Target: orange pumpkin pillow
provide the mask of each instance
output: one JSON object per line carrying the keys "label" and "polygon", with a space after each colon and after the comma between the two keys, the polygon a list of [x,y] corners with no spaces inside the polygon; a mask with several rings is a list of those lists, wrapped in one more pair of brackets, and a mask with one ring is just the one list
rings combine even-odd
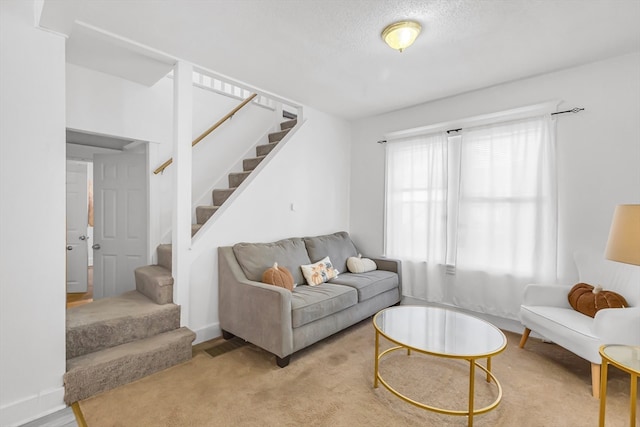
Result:
{"label": "orange pumpkin pillow", "polygon": [[273,266],[265,271],[262,276],[262,282],[284,288],[292,291],[294,287],[294,281],[293,277],[291,273],[287,268],[279,266],[276,261]]}
{"label": "orange pumpkin pillow", "polygon": [[577,283],[570,291],[568,295],[569,302],[573,309],[591,317],[595,317],[596,312],[601,309],[610,308],[624,308],[628,306],[626,300],[620,295],[612,291],[603,291],[601,286],[594,286],[584,283]]}

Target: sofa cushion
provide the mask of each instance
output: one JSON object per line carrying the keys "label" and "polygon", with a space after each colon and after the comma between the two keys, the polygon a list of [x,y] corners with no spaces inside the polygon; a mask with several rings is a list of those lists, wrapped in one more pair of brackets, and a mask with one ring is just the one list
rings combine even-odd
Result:
{"label": "sofa cushion", "polygon": [[294,288],[291,298],[292,312],[292,327],[296,328],[314,321],[331,315],[354,305],[358,302],[357,292],[353,288],[329,283],[323,283],[316,286],[307,286],[305,285]]}
{"label": "sofa cushion", "polygon": [[359,255],[347,232],[338,232],[333,234],[314,237],[305,237],[304,240],[308,255],[312,262],[316,262],[328,256],[339,273],[347,272],[346,262],[348,258]]}
{"label": "sofa cushion", "polygon": [[341,274],[336,278],[330,281],[330,283],[343,285],[352,287],[356,289],[358,294],[358,301],[364,301],[394,288],[398,287],[398,275],[392,272],[381,270],[376,270],[365,273],[349,273]]}
{"label": "sofa cushion", "polygon": [[299,266],[311,263],[305,245],[302,239],[298,238],[292,238],[270,243],[239,243],[233,246],[233,251],[240,266],[248,279],[254,281],[261,281],[263,272],[272,266],[276,262],[290,271],[296,284],[303,284],[305,281]]}

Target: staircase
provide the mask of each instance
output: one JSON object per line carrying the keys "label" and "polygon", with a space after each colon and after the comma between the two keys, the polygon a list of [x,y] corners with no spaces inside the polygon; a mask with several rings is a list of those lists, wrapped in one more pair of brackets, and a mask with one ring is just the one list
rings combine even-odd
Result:
{"label": "staircase", "polygon": [[[195,333],[185,327],[180,327],[180,307],[173,303],[172,253],[170,244],[162,244],[157,247],[157,264],[140,267],[135,270],[136,290],[114,297],[100,299],[88,304],[67,309],[66,341],[67,357],[67,371],[64,376],[65,402],[70,404],[125,384],[191,359],[192,349]],[[256,157],[244,159],[242,172],[230,173],[228,177],[229,189],[213,189],[212,205],[196,207],[197,223],[192,225],[192,237],[219,208],[297,123],[295,119],[280,123],[280,131],[269,134],[267,144],[256,146]]]}
{"label": "staircase", "polygon": [[196,224],[192,224],[191,232],[192,236],[196,234],[209,218],[211,218],[219,208],[251,173],[260,163],[275,147],[297,123],[297,118],[280,123],[280,131],[276,132],[270,133],[268,137],[268,143],[256,146],[256,157],[248,158],[243,160],[243,172],[229,173],[228,178],[228,184],[229,188],[223,189],[214,189],[212,193],[212,205],[202,206],[196,207]]}
{"label": "staircase", "polygon": [[100,299],[88,304],[67,309],[66,341],[67,371],[64,376],[65,392],[65,403],[70,404],[135,380],[191,359],[191,347],[196,334],[184,327],[180,328],[180,307],[163,298],[172,287],[172,279],[168,280],[165,273],[157,275],[161,290],[154,290],[145,280],[144,273],[156,270],[147,266],[140,275],[136,272],[136,290],[114,297]]}

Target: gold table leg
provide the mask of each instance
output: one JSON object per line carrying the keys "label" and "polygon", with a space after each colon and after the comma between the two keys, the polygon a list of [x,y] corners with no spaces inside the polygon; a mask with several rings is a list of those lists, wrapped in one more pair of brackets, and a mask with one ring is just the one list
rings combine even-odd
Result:
{"label": "gold table leg", "polygon": [[637,393],[637,388],[638,376],[632,373],[630,379],[631,383],[630,390],[630,426],[635,427],[636,423],[636,415]]}
{"label": "gold table leg", "polygon": [[488,357],[487,360],[487,372],[486,381],[489,382],[490,382],[490,377],[489,373],[491,372],[491,357]]}
{"label": "gold table leg", "polygon": [[375,357],[374,362],[375,360],[374,377],[374,388],[378,388],[378,380],[379,358],[379,333],[376,329],[375,342]]}
{"label": "gold table leg", "polygon": [[472,359],[470,359],[470,370],[469,393],[469,406],[468,425],[469,427],[473,426],[474,402],[474,388],[475,366],[475,361]]}
{"label": "gold table leg", "polygon": [[606,394],[607,382],[607,378],[608,362],[603,358],[601,366],[600,393],[600,400],[599,423],[599,427],[604,427],[605,423]]}

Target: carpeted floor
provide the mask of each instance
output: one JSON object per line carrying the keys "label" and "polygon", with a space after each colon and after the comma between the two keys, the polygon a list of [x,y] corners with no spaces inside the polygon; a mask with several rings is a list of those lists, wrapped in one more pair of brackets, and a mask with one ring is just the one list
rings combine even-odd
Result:
{"label": "carpeted floor", "polygon": [[[369,319],[291,356],[291,365],[283,369],[276,367],[275,357],[249,343],[214,357],[198,349],[191,361],[81,402],[80,406],[89,427],[116,426],[195,426],[444,426],[467,426],[466,417],[444,415],[422,410],[400,400],[383,387],[373,390],[374,329]],[[590,396],[590,364],[559,347],[530,338],[524,350],[518,348],[519,335],[507,332],[508,348],[493,359],[493,372],[502,384],[504,396],[499,406],[490,413],[474,416],[474,426],[518,426],[581,427],[598,426],[599,401]],[[464,409],[467,401],[468,363],[396,352],[388,356],[381,364],[381,373],[390,383],[417,400],[454,409]],[[609,375],[606,423],[608,427],[629,425],[629,376],[612,367]],[[476,407],[484,406],[495,399],[495,386],[482,381],[481,370],[476,371]]]}

